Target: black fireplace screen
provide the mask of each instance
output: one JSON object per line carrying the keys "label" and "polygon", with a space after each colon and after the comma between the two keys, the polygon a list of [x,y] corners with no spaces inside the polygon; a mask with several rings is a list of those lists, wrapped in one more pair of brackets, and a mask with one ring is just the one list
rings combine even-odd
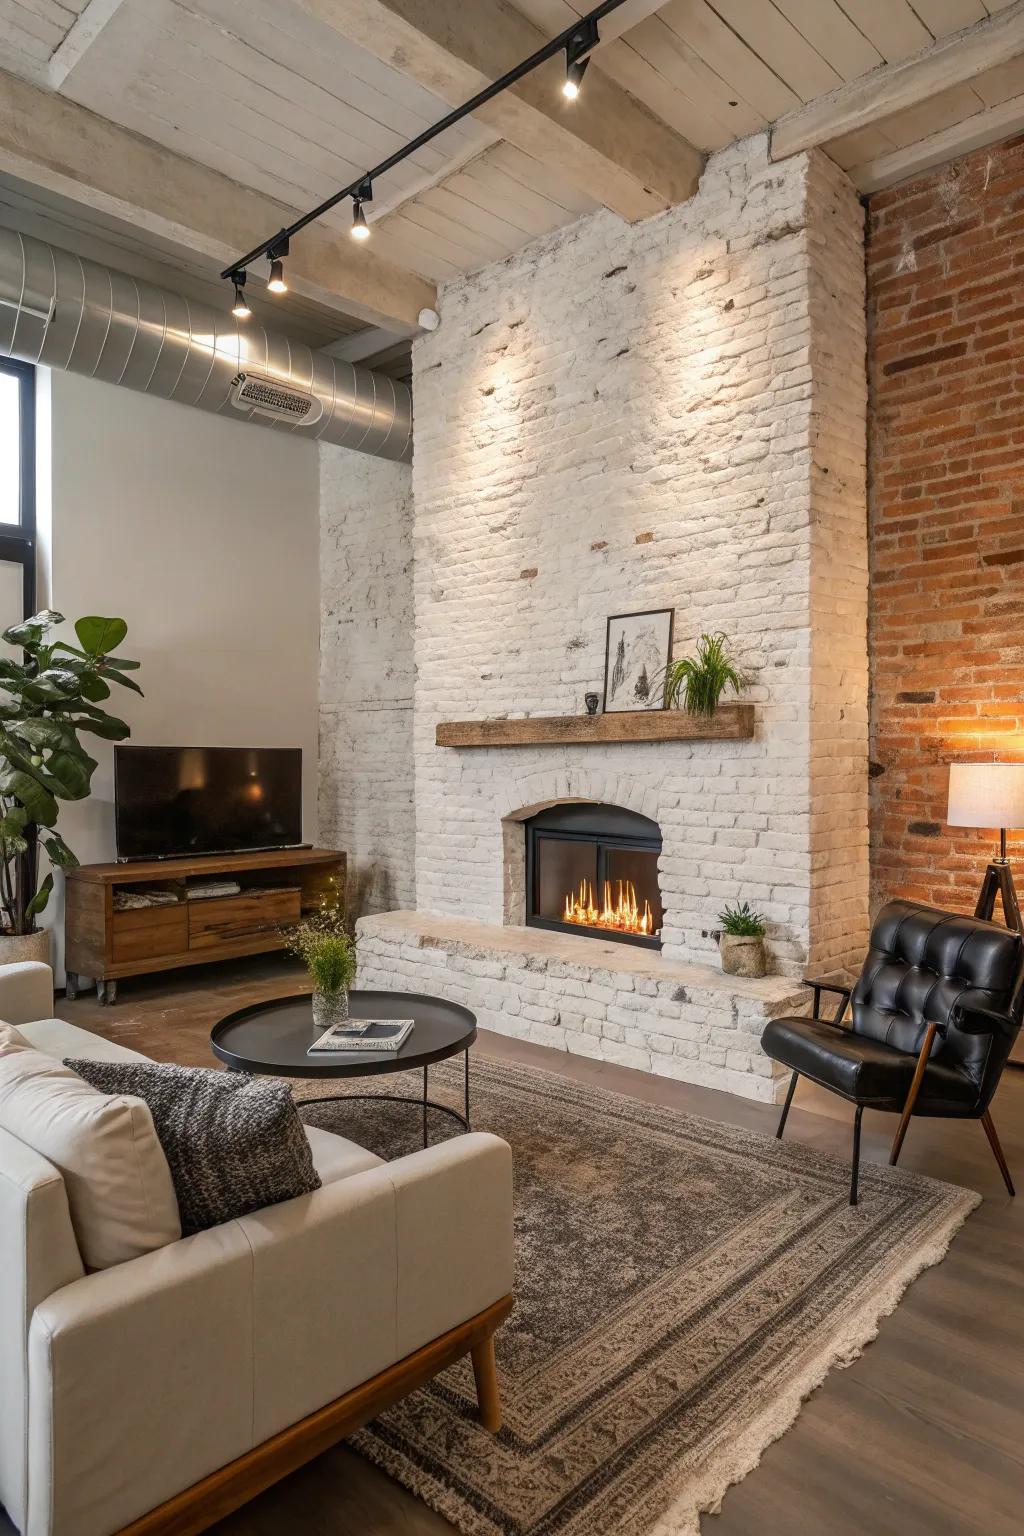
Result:
{"label": "black fireplace screen", "polygon": [[526,823],[527,923],[533,926],[573,932],[659,948],[663,915],[658,880],[658,860],[662,845],[658,823],[636,813],[607,805],[575,803],[545,809]]}

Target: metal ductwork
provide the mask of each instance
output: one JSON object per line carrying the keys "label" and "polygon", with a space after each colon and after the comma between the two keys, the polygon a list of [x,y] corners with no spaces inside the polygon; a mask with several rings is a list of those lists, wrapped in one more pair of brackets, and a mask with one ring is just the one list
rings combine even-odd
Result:
{"label": "metal ductwork", "polygon": [[11,230],[0,228],[0,355],[77,373],[220,414],[394,460],[408,459],[412,449],[412,404],[410,388],[391,377],[326,356],[262,328],[252,320],[241,324],[230,316]]}

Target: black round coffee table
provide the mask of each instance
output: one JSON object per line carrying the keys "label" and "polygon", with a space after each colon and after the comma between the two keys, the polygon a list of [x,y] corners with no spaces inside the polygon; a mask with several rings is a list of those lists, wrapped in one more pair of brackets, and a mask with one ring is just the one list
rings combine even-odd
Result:
{"label": "black round coffee table", "polygon": [[[398,1052],[384,1055],[350,1052],[311,1056],[306,1053],[317,1032],[313,1026],[310,994],[266,1001],[243,1008],[222,1019],[211,1032],[211,1049],[229,1068],[264,1075],[326,1079],[369,1077],[423,1068],[423,1092],[421,1097],[391,1094],[351,1094],[343,1097],[415,1104],[422,1107],[424,1147],[428,1145],[428,1108],[444,1113],[470,1131],[469,1086],[469,1049],[476,1037],[476,1018],[467,1008],[430,995],[354,989],[348,996],[351,1018],[413,1018],[416,1026]],[[428,1066],[456,1055],[464,1053],[464,1113],[428,1097]],[[301,1105],[339,1101],[340,1095],[303,1099]]]}

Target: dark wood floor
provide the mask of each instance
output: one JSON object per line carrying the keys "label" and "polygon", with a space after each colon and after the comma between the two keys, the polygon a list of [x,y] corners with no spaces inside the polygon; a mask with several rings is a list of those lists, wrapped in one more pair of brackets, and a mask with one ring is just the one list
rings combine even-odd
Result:
{"label": "dark wood floor", "polygon": [[[980,1190],[985,1201],[958,1235],[946,1260],[916,1281],[875,1341],[848,1370],[836,1370],[806,1403],[795,1426],[766,1451],[760,1467],[727,1494],[720,1515],[704,1517],[704,1536],[976,1536],[1018,1536],[1024,1527],[1024,1071],[1008,1074],[992,1111],[1022,1195],[1016,1204],[1007,1197],[979,1124],[913,1123],[901,1161],[909,1167]],[[117,1006],[103,1010],[91,996],[58,1006],[61,1016],[160,1059],[209,1065],[208,1032],[217,1018],[246,1002],[300,988],[291,961],[271,960],[181,973],[169,981],[124,982]],[[452,1527],[341,1446],[215,1528],[222,1536],[451,1536]],[[476,1048],[480,1053],[530,1063],[645,1100],[771,1132],[779,1111],[763,1105],[484,1033]],[[786,1134],[845,1156],[849,1148],[850,1113],[839,1101],[805,1086],[797,1097]],[[865,1159],[886,1160],[893,1119],[867,1114],[862,1151]]]}

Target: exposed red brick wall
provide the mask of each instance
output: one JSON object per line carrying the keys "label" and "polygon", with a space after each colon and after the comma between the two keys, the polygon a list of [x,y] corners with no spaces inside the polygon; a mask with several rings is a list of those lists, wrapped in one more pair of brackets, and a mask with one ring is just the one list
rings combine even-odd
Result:
{"label": "exposed red brick wall", "polygon": [[[872,882],[875,902],[900,893],[957,909],[972,909],[994,834],[945,826],[947,766],[951,760],[1024,761],[1024,138],[1015,138],[868,199],[868,309],[869,313],[872,722]],[[1016,834],[1011,851],[1019,870],[1024,868],[1024,836]]]}

